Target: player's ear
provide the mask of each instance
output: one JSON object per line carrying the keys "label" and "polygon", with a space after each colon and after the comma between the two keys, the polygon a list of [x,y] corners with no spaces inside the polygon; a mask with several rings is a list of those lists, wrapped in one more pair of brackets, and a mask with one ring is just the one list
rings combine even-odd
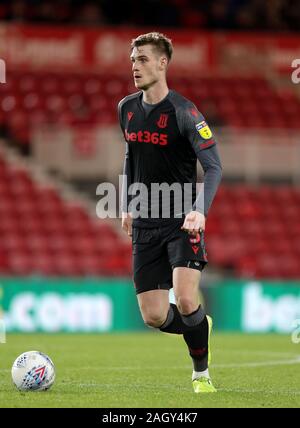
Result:
{"label": "player's ear", "polygon": [[161,57],[160,60],[160,66],[162,70],[166,68],[167,66],[167,64],[168,62],[166,57]]}

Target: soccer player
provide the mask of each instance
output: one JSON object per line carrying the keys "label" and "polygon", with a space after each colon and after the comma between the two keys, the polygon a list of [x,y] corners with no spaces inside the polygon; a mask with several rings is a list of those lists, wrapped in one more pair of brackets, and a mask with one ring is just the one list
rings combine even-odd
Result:
{"label": "soccer player", "polygon": [[[120,125],[126,141],[122,205],[122,227],[132,239],[133,247],[133,278],[140,310],[145,323],[164,332],[183,335],[193,362],[192,385],[196,393],[215,392],[208,369],[210,359],[209,340],[211,328],[211,318],[206,315],[203,308],[199,303],[199,284],[202,271],[207,262],[204,238],[205,220],[221,179],[222,171],[215,140],[204,118],[192,102],[168,87],[166,77],[168,66],[172,56],[173,49],[171,40],[162,34],[153,32],[141,35],[132,41],[131,48],[132,71],[135,85],[139,92],[130,95],[121,100],[118,107]],[[167,201],[161,196],[153,194],[152,183],[173,185],[178,183],[184,198],[186,194],[185,183],[192,186],[190,210],[185,211],[178,209],[178,198],[174,197]],[[202,190],[196,196],[197,158],[204,171],[204,184]],[[133,183],[141,183],[148,191],[148,195],[141,191],[138,204],[134,204],[132,187]],[[169,304],[169,290],[172,286],[177,304]],[[163,209],[169,201],[169,215],[164,215]]]}

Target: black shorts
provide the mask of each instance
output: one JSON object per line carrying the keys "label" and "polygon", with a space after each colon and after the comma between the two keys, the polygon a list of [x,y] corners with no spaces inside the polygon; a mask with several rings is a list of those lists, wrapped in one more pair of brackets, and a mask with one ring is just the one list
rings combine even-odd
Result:
{"label": "black shorts", "polygon": [[205,249],[204,236],[204,232],[193,237],[186,232],[181,230],[182,223],[178,223],[168,225],[156,228],[141,228],[133,227],[132,233],[133,255],[133,279],[137,294],[147,291],[158,289],[168,289],[172,288],[172,270],[176,267],[186,267],[202,271],[207,262],[207,254]]}

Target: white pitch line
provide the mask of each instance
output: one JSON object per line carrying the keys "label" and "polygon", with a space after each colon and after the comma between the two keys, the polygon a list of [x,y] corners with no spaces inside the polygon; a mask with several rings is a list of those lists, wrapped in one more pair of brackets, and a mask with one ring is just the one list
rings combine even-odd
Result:
{"label": "white pitch line", "polygon": [[229,368],[258,367],[270,366],[289,365],[300,364],[300,357],[295,358],[287,360],[268,361],[252,362],[242,363],[216,364],[212,364],[212,367],[217,368]]}
{"label": "white pitch line", "polygon": [[[296,356],[298,357],[292,359],[286,360],[266,361],[238,363],[234,363],[214,364],[211,365],[212,368],[240,368],[272,366],[300,364],[300,356]],[[105,371],[113,370],[120,371],[124,370],[129,371],[141,370],[145,370],[145,367],[121,366],[113,366],[109,367],[105,366],[101,367],[93,367],[86,366],[82,367],[72,368],[67,368],[67,370],[79,370],[77,371],[86,370],[107,370]],[[184,365],[179,366],[171,366],[163,367],[165,369],[175,370],[184,369],[190,368],[190,366]],[[154,370],[160,370],[162,367],[160,366],[150,366],[152,367],[147,367],[147,371]]]}
{"label": "white pitch line", "polygon": [[282,395],[280,394],[287,395],[300,395],[300,390],[295,390],[297,391],[291,390],[278,390],[258,389],[253,389],[233,388],[217,388],[218,392],[226,392],[247,393],[254,393],[252,394],[262,393],[266,395]]}
{"label": "white pitch line", "polygon": [[[255,362],[235,363],[213,364],[210,366],[213,368],[244,368],[272,366],[291,365],[300,364],[300,356],[296,357],[297,358],[286,360],[264,361]],[[146,369],[143,367],[123,366],[113,366],[109,367],[105,366],[101,367],[91,366],[85,366],[83,367],[68,367],[63,370],[66,371],[75,371],[90,370],[94,370],[98,371],[103,370],[107,371],[112,370],[120,371],[124,370],[129,371],[142,370]],[[183,365],[179,366],[168,366],[164,368],[168,370],[181,370],[185,369],[190,368],[190,366]],[[152,367],[147,367],[147,371],[159,370],[163,367],[159,366],[150,366]],[[12,371],[9,369],[0,369],[0,372],[6,373]]]}
{"label": "white pitch line", "polygon": [[247,355],[252,354],[250,355],[275,356],[280,357],[280,356],[289,358],[294,357],[300,356],[300,354],[295,354],[294,352],[290,352],[270,351],[265,351],[243,350],[235,350],[227,349],[213,348],[214,353],[216,352],[222,354],[226,353],[227,354],[235,354],[242,355],[246,354]]}
{"label": "white pitch line", "polygon": [[[300,390],[285,390],[263,389],[229,388],[220,388],[216,387],[218,392],[229,392],[240,393],[255,394],[262,393],[266,395],[300,395]],[[77,383],[75,380],[70,382],[65,382],[64,385],[72,385],[76,386],[80,388],[92,388],[109,389],[113,389],[112,384],[94,383]],[[159,387],[161,389],[165,389],[169,391],[174,390],[178,391],[178,387],[167,384],[166,385],[160,384]],[[142,384],[143,389],[152,390],[157,390],[157,385],[146,385]],[[191,392],[191,388],[187,387],[180,387],[181,392],[185,391],[187,392]],[[137,388],[142,385],[136,385]]]}

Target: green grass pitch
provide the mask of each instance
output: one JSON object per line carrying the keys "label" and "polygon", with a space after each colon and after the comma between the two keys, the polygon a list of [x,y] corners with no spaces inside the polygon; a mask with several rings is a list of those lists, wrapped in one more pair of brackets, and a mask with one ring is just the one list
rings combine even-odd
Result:
{"label": "green grass pitch", "polygon": [[[65,334],[57,335],[35,334],[8,334],[7,344],[0,344],[0,407],[95,407],[99,408],[114,407],[126,408],[143,407],[147,408],[198,407],[300,407],[300,344],[293,344],[290,336],[278,335],[214,334],[212,338],[212,363],[210,371],[214,384],[218,390],[217,394],[199,395],[194,394],[191,384],[191,363],[182,337],[153,332],[124,334]],[[27,350],[41,350],[51,357],[56,367],[56,382],[50,391],[21,393],[12,386],[10,369],[15,357]]]}

